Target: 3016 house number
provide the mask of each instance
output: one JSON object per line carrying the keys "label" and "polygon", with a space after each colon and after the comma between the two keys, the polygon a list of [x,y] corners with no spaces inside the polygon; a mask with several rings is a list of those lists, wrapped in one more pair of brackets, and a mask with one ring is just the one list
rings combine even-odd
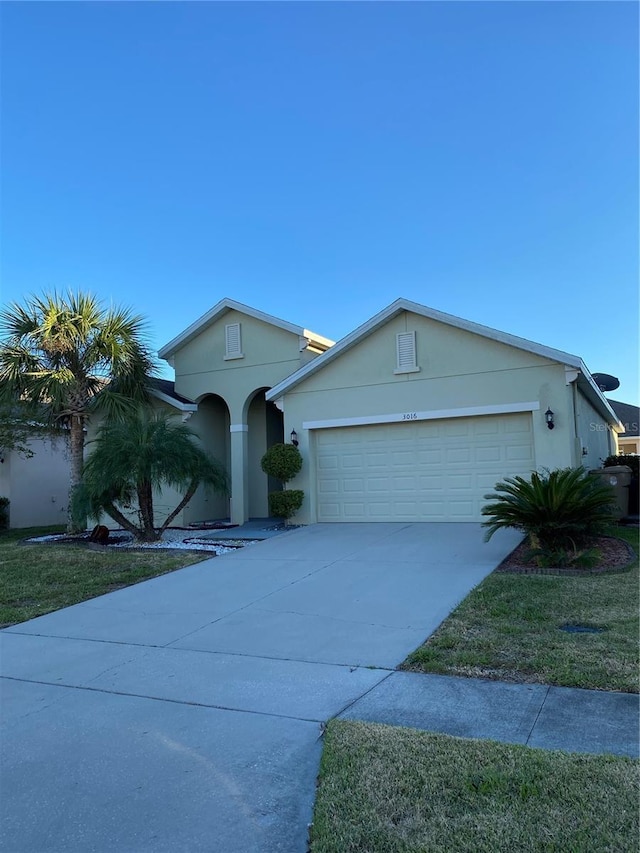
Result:
{"label": "3016 house number", "polygon": [[416,412],[409,412],[411,413],[406,413],[402,414],[402,420],[417,420],[418,416]]}

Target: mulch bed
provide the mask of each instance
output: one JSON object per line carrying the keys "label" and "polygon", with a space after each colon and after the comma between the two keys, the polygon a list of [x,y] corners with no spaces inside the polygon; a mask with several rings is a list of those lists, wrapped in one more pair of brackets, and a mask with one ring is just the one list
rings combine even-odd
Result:
{"label": "mulch bed", "polygon": [[588,568],[564,567],[551,567],[547,568],[539,567],[526,560],[526,556],[531,547],[524,541],[497,567],[496,572],[523,574],[580,576],[604,574],[625,571],[636,557],[634,550],[627,542],[613,537],[599,537],[595,539],[592,546],[600,551],[601,558],[597,566]]}

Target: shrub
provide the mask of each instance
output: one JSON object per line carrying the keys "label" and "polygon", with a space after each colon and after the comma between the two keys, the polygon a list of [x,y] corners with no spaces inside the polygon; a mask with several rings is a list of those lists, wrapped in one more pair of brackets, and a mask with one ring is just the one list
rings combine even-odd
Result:
{"label": "shrub", "polygon": [[484,496],[489,502],[483,507],[482,514],[488,518],[482,525],[487,528],[486,541],[500,528],[512,528],[524,532],[528,537],[532,548],[550,552],[565,551],[574,551],[594,536],[604,532],[611,522],[615,500],[613,490],[596,475],[591,474],[583,468],[572,469],[568,468],[543,473],[533,472],[528,480],[521,477],[507,478],[495,485],[495,492]]}
{"label": "shrub", "polygon": [[285,483],[292,479],[301,470],[302,464],[302,457],[297,447],[292,444],[281,444],[275,444],[269,448],[262,458],[261,463],[262,470],[268,475]]}
{"label": "shrub", "polygon": [[4,496],[0,496],[0,530],[8,529],[9,525],[9,511],[10,499]]}
{"label": "shrub", "polygon": [[[280,443],[270,447],[262,458],[261,463],[262,470],[268,475],[280,480],[283,486],[301,470],[302,464],[302,457],[296,445]],[[304,498],[304,492],[300,490],[285,490],[273,492],[268,494],[269,510],[271,516],[289,519],[300,509]]]}
{"label": "shrub", "polygon": [[270,515],[287,519],[291,518],[298,511],[302,505],[305,493],[301,490],[284,490],[277,492],[271,492],[268,497]]}

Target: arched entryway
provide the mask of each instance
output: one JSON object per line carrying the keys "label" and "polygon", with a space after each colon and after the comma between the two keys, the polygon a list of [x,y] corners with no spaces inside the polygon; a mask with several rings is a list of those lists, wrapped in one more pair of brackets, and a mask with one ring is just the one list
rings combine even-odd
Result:
{"label": "arched entryway", "polygon": [[265,393],[269,388],[258,389],[250,398],[247,407],[246,421],[248,429],[248,512],[250,518],[268,518],[268,493],[280,489],[280,483],[267,476],[261,469],[261,460],[266,450],[274,444],[284,442],[284,426],[283,415],[273,403],[265,401]]}
{"label": "arched entryway", "polygon": [[[230,416],[229,409],[224,399],[216,394],[206,395],[198,401],[198,410],[190,419],[189,426],[199,437],[205,450],[223,464],[228,473],[230,472]],[[186,523],[227,519],[229,515],[229,497],[216,495],[204,487],[200,487],[185,510],[184,517]]]}

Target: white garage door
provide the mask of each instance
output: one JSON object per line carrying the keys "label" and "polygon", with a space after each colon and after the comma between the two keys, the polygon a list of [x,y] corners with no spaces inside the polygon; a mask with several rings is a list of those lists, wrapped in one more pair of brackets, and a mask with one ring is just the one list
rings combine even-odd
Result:
{"label": "white garage door", "polygon": [[530,473],[535,466],[534,460],[531,413],[524,413],[317,430],[316,435],[317,521],[479,521],[485,494],[503,477]]}

